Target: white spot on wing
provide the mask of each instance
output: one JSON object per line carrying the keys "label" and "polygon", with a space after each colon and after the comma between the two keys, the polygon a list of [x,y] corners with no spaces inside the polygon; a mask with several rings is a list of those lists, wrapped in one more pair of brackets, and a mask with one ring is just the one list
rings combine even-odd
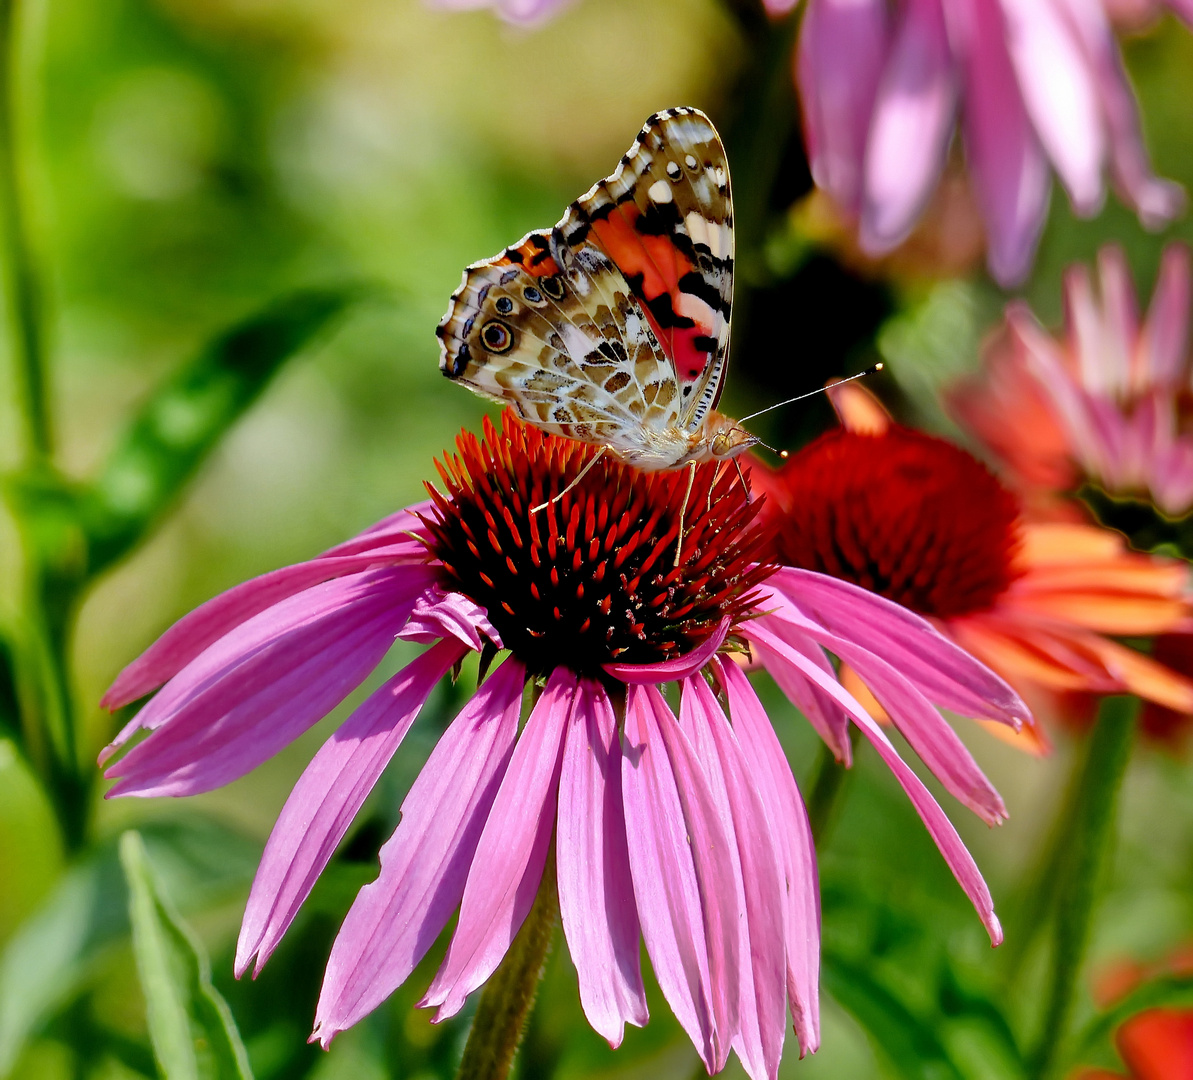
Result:
{"label": "white spot on wing", "polygon": [[649,197],[654,203],[659,204],[668,203],[672,201],[672,194],[670,186],[665,180],[659,180],[650,186],[647,193]]}

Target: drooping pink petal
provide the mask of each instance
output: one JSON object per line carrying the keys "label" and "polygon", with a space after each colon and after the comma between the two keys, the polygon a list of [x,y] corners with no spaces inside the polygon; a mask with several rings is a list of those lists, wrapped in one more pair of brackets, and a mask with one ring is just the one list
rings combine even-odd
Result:
{"label": "drooping pink petal", "polygon": [[[283,600],[325,581],[365,571],[375,564],[418,564],[426,561],[426,549],[414,540],[396,540],[391,546],[335,557],[325,556],[270,572],[234,587],[206,602],[178,621],[149,648],[123,670],[101,700],[101,706],[113,710],[136,700],[165,683],[216,641],[238,626]],[[424,582],[431,581],[430,570],[412,565],[409,572]]]}
{"label": "drooping pink petal", "polygon": [[628,688],[622,759],[623,794],[631,870],[644,941],[663,994],[711,1073],[723,1067],[738,1026],[739,966],[735,884],[726,836],[710,791],[691,746],[657,688],[632,685]]}
{"label": "drooping pink petal", "polygon": [[1049,177],[1044,156],[1027,114],[1007,49],[1007,29],[997,0],[952,0],[944,7],[950,36],[963,73],[963,130],[971,176],[988,232],[988,262],[991,273],[1003,286],[1017,283],[1027,274],[1047,212]]}
{"label": "drooping pink petal", "polygon": [[861,219],[861,244],[874,254],[881,254],[904,240],[927,203],[943,171],[956,111],[956,77],[940,0],[910,0],[903,9],[877,95],[865,154],[864,197]]}
{"label": "drooping pink petal", "polygon": [[763,803],[740,745],[703,675],[695,675],[683,681],[680,722],[702,764],[728,837],[738,892],[740,973],[739,1031],[733,1045],[752,1080],[775,1080],[783,1048],[787,1012],[784,907],[786,881],[782,874],[782,862]]}
{"label": "drooping pink petal", "polygon": [[[784,566],[767,580],[765,587],[776,593],[780,616],[784,598],[835,635],[864,644],[899,670],[934,704],[966,716],[997,720],[1012,725],[1030,719],[1030,712],[1019,696],[1006,682],[938,632],[928,621],[897,604],[843,580],[809,571]],[[768,611],[771,602],[764,599],[759,606]]]}
{"label": "drooping pink petal", "polygon": [[808,0],[797,46],[796,75],[802,106],[806,142],[813,178],[848,213],[856,213],[861,204],[864,155],[876,87],[883,66],[887,17],[885,0]]}
{"label": "drooping pink petal", "polygon": [[649,1020],[639,961],[640,929],[631,877],[622,800],[621,750],[612,703],[601,685],[583,678],[579,683],[573,720],[568,727],[560,779],[556,853],[560,913],[569,951],[577,970],[580,1001],[592,1027],[614,1047],[620,1046],[626,1022],[641,1027]]}
{"label": "drooping pink petal", "polygon": [[839,683],[829,677],[799,652],[771,635],[771,647],[786,661],[796,667],[836,698],[873,745],[905,791],[960,885],[973,904],[994,945],[1002,943],[1002,930],[994,911],[991,895],[974,861],[947,817],[916,775],[904,762],[879,726]]}
{"label": "drooping pink petal", "polygon": [[[760,659],[781,690],[809,721],[839,762],[848,767],[852,764],[852,749],[848,734],[848,717],[831,698],[787,665],[768,662],[770,658],[764,646],[755,644]],[[816,642],[794,633],[787,637],[788,644],[799,649],[825,672],[835,678],[834,670],[824,651]],[[759,609],[766,610],[772,605],[764,603]]]}
{"label": "drooping pink petal", "polygon": [[[819,642],[850,665],[871,691],[917,754],[950,793],[989,824],[999,824],[1007,815],[1004,803],[953,729],[914,685],[881,657],[856,643],[819,630]],[[752,620],[747,632],[751,639],[775,652],[774,637],[788,644],[784,621],[773,616]],[[809,619],[802,628],[807,634],[817,634],[817,628]]]}
{"label": "drooping pink petal", "polygon": [[1189,346],[1190,309],[1193,298],[1189,249],[1184,244],[1174,243],[1165,247],[1139,350],[1148,368],[1145,376],[1152,384],[1164,387],[1175,386],[1181,377]]}
{"label": "drooping pink petal", "polygon": [[1041,142],[1058,173],[1078,214],[1089,216],[1096,213],[1104,200],[1102,173],[1105,148],[1101,115],[1092,70],[1075,30],[1051,0],[999,0],[1005,20],[1008,51],[1028,115]]}
{"label": "drooping pink petal", "polygon": [[820,1043],[819,1012],[820,905],[816,859],[807,812],[784,753],[763,708],[745,674],[737,664],[718,657],[713,666],[728,697],[733,726],[750,774],[759,790],[786,883],[784,913],[788,996],[801,1055],[817,1051]]}
{"label": "drooping pink petal", "polygon": [[120,746],[139,727],[153,733],[107,769],[106,776],[123,778],[107,794],[172,795],[192,794],[228,783],[260,764],[320,719],[354,689],[384,656],[426,580],[423,575],[407,567],[367,572],[323,583],[273,606],[221,638],[175,676],[117,737],[108,752]]}
{"label": "drooping pink petal", "polygon": [[1149,229],[1159,229],[1179,214],[1184,204],[1184,191],[1178,184],[1157,178],[1151,168],[1143,141],[1138,106],[1123,66],[1118,44],[1102,6],[1079,0],[1055,0],[1063,8],[1080,38],[1095,79],[1103,116],[1109,135],[1111,174],[1122,198],[1136,210],[1142,223]]}
{"label": "drooping pink petal", "polygon": [[254,975],[259,974],[416,717],[436,683],[467,650],[454,639],[437,643],[376,691],[346,720],[319,750],[295,785],[271,833],[250,892],[237,947],[236,973],[239,978],[256,956]]}
{"label": "drooping pink petal", "polygon": [[479,839],[512,754],[517,733],[525,675],[524,667],[511,656],[486,680],[441,737],[402,804],[402,819],[390,840],[382,847],[380,877],[360,890],[333,944],[317,1009],[314,1035],[326,1049],[333,1037],[366,1016],[408,978],[460,903]]}
{"label": "drooping pink petal", "polygon": [[498,648],[502,645],[500,636],[489,620],[486,611],[469,598],[458,592],[444,590],[439,584],[433,584],[416,601],[405,625],[398,636],[403,639],[429,644],[444,637],[453,637],[475,651],[482,650],[486,639]]}
{"label": "drooping pink petal", "polygon": [[539,887],[553,832],[565,732],[573,717],[577,682],[574,675],[559,667],[551,675],[522,732],[480,838],[462,898],[459,919],[446,956],[420,1006],[438,1006],[437,1021],[458,1013],[468,995],[490,976],[501,961],[533,905]]}
{"label": "drooping pink petal", "polygon": [[701,645],[684,655],[671,660],[647,664],[625,664],[613,663],[603,665],[603,669],[619,681],[629,684],[659,684],[681,679],[701,669],[720,648],[728,634],[731,620],[725,617],[709,638]]}

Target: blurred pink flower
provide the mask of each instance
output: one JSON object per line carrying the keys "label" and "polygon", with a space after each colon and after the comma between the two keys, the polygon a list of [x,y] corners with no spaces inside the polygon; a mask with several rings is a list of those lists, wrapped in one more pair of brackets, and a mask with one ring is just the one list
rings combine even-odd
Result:
{"label": "blurred pink flower", "polygon": [[1007,308],[1005,333],[987,347],[982,374],[957,389],[950,397],[953,414],[1007,464],[1013,482],[1023,491],[1067,492],[1089,477],[1112,494],[1148,497],[1165,515],[1183,515],[1193,506],[1193,355],[1189,347],[1190,308],[1193,303],[1189,250],[1175,243],[1165,250],[1148,316],[1141,321],[1129,272],[1120,249],[1105,246],[1099,256],[1099,290],[1085,266],[1070,267],[1065,280],[1066,334],[1059,342],[1046,332],[1022,301]]}
{"label": "blurred pink flower", "polygon": [[[398,637],[428,644],[427,650],[365,700],[318,751],[291,793],[272,832],[251,891],[238,944],[237,974],[266,963],[436,684],[472,650],[486,667],[501,647],[510,651],[448,726],[402,804],[402,821],[381,851],[380,876],[360,891],[332,947],[312,1036],[324,1044],[366,1015],[408,978],[458,908],[460,914],[445,958],[421,1003],[449,1018],[497,968],[531,908],[554,840],[560,913],[586,1017],[612,1045],[648,1018],[638,955],[640,934],[664,995],[710,1071],[722,1068],[732,1047],[755,1080],[776,1077],[789,1006],[802,1052],[818,1048],[819,905],[815,857],[805,807],[778,740],[741,666],[722,653],[730,634],[757,643],[777,680],[844,757],[844,725],[852,718],[898,777],[996,944],[1002,934],[981,874],[939,806],[862,706],[840,684],[824,650],[845,656],[862,677],[874,679],[913,746],[947,787],[991,823],[1006,815],[1001,802],[930,702],[1017,726],[1027,709],[1005,683],[899,606],[825,576],[776,569],[758,558],[765,538],[751,523],[756,511],[732,470],[701,466],[688,499],[686,473],[642,473],[606,459],[556,504],[529,512],[576,476],[597,451],[526,427],[507,413],[500,433],[487,422],[484,442],[464,434],[439,472],[447,490],[313,560],[274,571],[215,598],[182,619],[119,676],[103,702],[117,708],[162,687],[102,755],[105,761],[141,729],[151,732],[107,769],[114,795],[189,795],[241,777],[315,723],[363,681]],[[519,732],[526,681],[546,683]],[[678,718],[658,688],[672,680],[681,687]],[[681,565],[672,566],[681,508],[687,502]]]}
{"label": "blurred pink flower", "polygon": [[575,0],[427,0],[433,6],[455,11],[472,10],[487,7],[491,8],[504,20],[513,24],[528,26],[534,26],[547,21],[572,4]]}
{"label": "blurred pink flower", "polygon": [[[1147,228],[1158,228],[1181,212],[1183,189],[1152,174],[1142,139],[1139,115],[1103,0],[855,0],[809,0],[797,49],[796,74],[813,177],[846,212],[859,218],[861,246],[872,254],[886,253],[906,238],[939,182],[958,123],[974,189],[988,235],[988,262],[994,278],[1007,285],[1026,276],[1048,210],[1051,164],[1078,214],[1095,215],[1104,201],[1104,171]],[[1193,26],[1192,0],[1167,0],[1171,8]]]}

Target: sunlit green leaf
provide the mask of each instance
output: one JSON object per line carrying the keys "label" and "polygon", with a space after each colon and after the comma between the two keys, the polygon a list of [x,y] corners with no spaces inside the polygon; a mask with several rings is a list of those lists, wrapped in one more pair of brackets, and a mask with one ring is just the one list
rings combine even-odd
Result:
{"label": "sunlit green leaf", "polygon": [[[128,895],[115,842],[109,842],[85,855],[65,874],[34,916],[24,922],[0,955],[0,1078],[9,1075],[27,1040],[83,990],[110,949],[128,938]],[[222,901],[245,887],[253,872],[260,849],[239,835],[207,820],[190,820],[148,825],[141,832],[157,871],[171,894],[186,901],[188,910],[197,910]]]}
{"label": "sunlit green leaf", "polygon": [[252,1077],[247,1056],[228,1005],[211,983],[210,963],[202,945],[165,897],[139,832],[127,831],[120,839],[120,858],[129,890],[129,908],[137,967],[146,1001],[149,1029],[156,1057],[167,1080],[239,1080]]}

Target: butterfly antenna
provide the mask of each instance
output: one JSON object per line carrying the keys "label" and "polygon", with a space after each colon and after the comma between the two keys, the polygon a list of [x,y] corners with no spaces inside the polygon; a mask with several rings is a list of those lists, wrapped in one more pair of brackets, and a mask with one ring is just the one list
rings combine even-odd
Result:
{"label": "butterfly antenna", "polygon": [[772,405],[740,419],[737,423],[742,423],[784,406],[800,401],[824,392],[833,387],[871,375],[883,370],[884,366],[881,362],[853,376],[839,380],[830,387],[822,387],[788,399]]}

